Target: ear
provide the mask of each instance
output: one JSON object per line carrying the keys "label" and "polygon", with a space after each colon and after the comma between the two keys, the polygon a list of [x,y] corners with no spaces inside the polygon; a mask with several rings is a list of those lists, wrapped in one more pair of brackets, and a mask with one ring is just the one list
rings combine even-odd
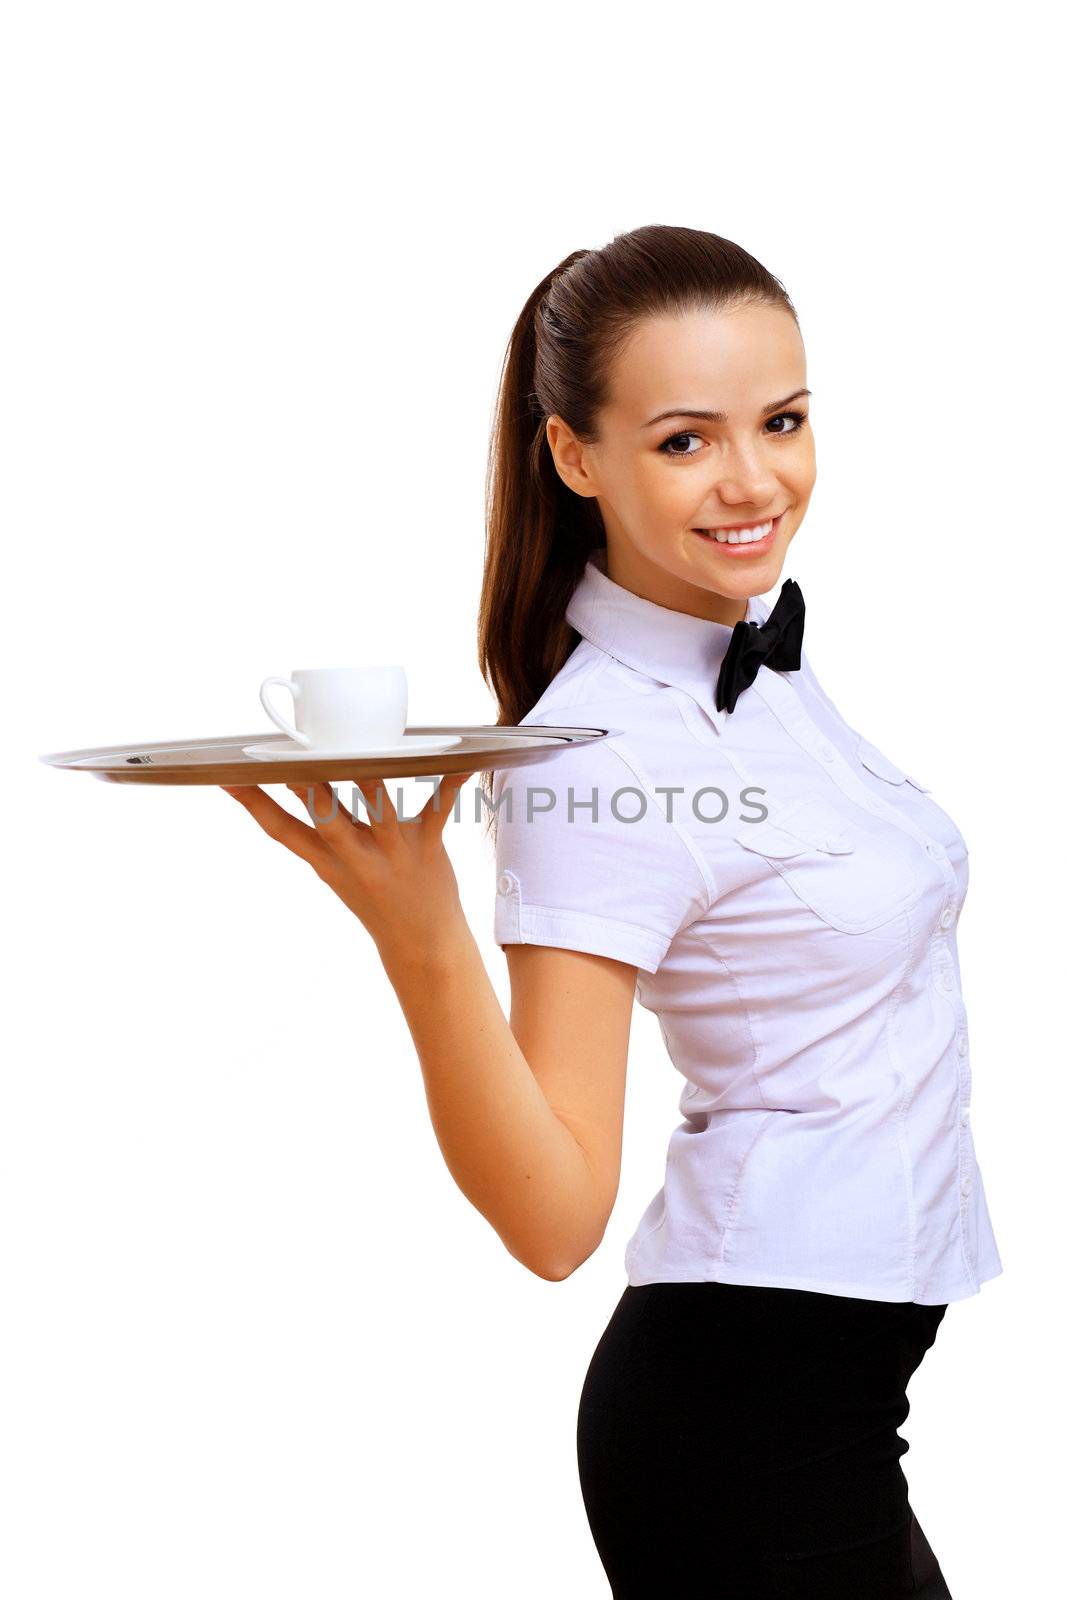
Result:
{"label": "ear", "polygon": [[598,491],[591,465],[589,448],[581,443],[567,424],[555,413],[546,419],[545,432],[557,472],[565,485],[578,495],[588,498],[595,497]]}

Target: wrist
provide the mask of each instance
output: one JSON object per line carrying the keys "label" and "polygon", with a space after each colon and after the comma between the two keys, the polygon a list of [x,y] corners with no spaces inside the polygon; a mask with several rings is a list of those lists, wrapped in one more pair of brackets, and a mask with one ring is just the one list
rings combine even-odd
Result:
{"label": "wrist", "polygon": [[410,976],[426,979],[442,975],[464,958],[477,944],[464,914],[460,912],[446,924],[439,924],[429,931],[405,931],[401,934],[380,939],[377,943],[378,952],[387,973],[394,981]]}

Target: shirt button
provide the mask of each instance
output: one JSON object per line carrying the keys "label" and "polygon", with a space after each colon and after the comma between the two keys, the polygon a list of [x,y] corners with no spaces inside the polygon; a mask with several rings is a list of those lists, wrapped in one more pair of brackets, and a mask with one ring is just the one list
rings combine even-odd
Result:
{"label": "shirt button", "polygon": [[967,1039],[965,1035],[958,1035],[956,1042],[956,1046],[957,1054],[962,1057],[966,1055],[967,1051]]}
{"label": "shirt button", "polygon": [[953,983],[951,974],[947,971],[943,970],[939,970],[935,977],[935,984],[940,993],[947,995],[952,993]]}
{"label": "shirt button", "polygon": [[823,741],[819,746],[819,753],[823,759],[829,762],[833,760],[835,756],[835,750],[832,744],[827,741]]}
{"label": "shirt button", "polygon": [[955,918],[955,911],[950,907],[946,907],[941,914],[939,921],[941,927],[946,929],[953,925]]}
{"label": "shirt button", "polygon": [[962,1179],[961,1186],[961,1191],[962,1195],[966,1196],[970,1194],[972,1186],[972,1182],[970,1176],[966,1176]]}
{"label": "shirt button", "polygon": [[512,892],[516,882],[510,873],[505,873],[500,876],[498,883],[498,891],[502,894],[508,894]]}
{"label": "shirt button", "polygon": [[938,843],[934,841],[928,841],[925,847],[929,855],[934,859],[941,859],[945,854],[943,847]]}
{"label": "shirt button", "polygon": [[970,1113],[969,1108],[962,1110],[960,1118],[961,1125],[966,1128],[969,1123]]}

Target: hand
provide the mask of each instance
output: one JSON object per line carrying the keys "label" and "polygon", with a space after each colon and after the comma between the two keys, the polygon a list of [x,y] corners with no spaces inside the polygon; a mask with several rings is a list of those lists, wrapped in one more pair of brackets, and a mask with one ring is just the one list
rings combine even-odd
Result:
{"label": "hand", "polygon": [[[353,780],[366,800],[371,822],[358,821],[340,802],[325,781],[286,784],[308,808],[314,827],[300,821],[257,786],[223,787],[249,811],[266,833],[304,860],[362,922],[382,953],[401,952],[410,947],[434,948],[463,915],[454,871],[441,838],[457,792],[472,774],[446,774],[417,817],[400,822],[382,779]],[[381,820],[373,820],[380,808]]]}

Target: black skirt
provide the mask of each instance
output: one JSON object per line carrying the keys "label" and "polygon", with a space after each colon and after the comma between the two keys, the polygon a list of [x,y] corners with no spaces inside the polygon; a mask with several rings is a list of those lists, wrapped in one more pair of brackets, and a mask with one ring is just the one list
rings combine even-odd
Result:
{"label": "black skirt", "polygon": [[800,1290],[700,1282],[627,1285],[592,1357],[581,1394],[577,1426],[578,1474],[592,1535],[616,1600],[785,1600],[789,1597],[852,1600],[951,1600],[937,1561],[913,1514],[900,1458],[910,1447],[896,1432],[909,1413],[906,1384],[932,1345],[947,1307],[845,1297]]}

